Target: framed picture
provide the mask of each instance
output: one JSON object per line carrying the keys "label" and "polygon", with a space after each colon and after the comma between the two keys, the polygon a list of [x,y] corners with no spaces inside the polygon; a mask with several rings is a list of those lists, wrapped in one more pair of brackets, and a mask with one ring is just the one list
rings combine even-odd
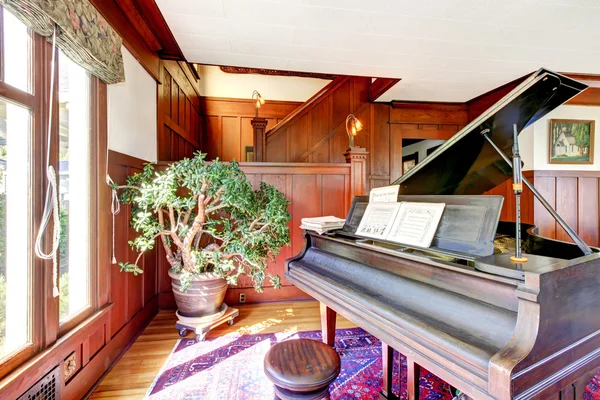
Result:
{"label": "framed picture", "polygon": [[402,157],[403,173],[404,174],[417,165],[418,161],[418,152],[415,152],[415,153],[407,155]]}
{"label": "framed picture", "polygon": [[593,164],[594,137],[594,130],[595,120],[590,120],[550,119],[549,158],[551,164]]}

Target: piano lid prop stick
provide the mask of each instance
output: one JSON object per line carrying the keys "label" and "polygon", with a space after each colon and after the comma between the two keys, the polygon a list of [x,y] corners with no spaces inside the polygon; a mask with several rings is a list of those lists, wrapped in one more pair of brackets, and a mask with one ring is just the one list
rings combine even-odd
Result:
{"label": "piano lid prop stick", "polygon": [[[592,250],[590,248],[572,229],[537,190],[525,177],[522,177],[522,181],[531,191],[538,200],[566,232],[579,248],[585,256],[592,254]],[[504,160],[508,164],[512,166],[511,160],[506,156],[502,150],[498,148],[494,142],[487,136],[491,129],[483,129],[480,133]]]}
{"label": "piano lid prop stick", "polygon": [[518,133],[516,124],[513,124],[513,132],[514,136],[513,147],[513,158],[512,162],[513,170],[513,183],[512,188],[515,195],[516,213],[516,229],[515,240],[516,244],[515,249],[515,255],[510,257],[510,260],[515,263],[522,263],[527,262],[527,258],[522,256],[521,235],[521,221],[520,198],[523,186],[522,181],[522,171],[521,158],[519,152]]}

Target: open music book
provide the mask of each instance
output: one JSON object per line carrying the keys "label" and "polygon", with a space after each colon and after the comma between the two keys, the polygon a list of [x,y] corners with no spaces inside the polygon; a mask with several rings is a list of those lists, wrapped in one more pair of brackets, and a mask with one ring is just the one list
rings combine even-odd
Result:
{"label": "open music book", "polygon": [[356,231],[357,235],[409,245],[421,247],[429,247],[432,241],[442,216],[445,207],[444,203],[398,202],[396,203],[369,203],[366,209],[360,224]]}

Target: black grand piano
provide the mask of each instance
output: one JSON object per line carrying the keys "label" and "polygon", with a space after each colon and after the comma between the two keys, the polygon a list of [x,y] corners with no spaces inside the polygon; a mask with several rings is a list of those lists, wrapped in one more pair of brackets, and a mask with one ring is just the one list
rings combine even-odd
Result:
{"label": "black grand piano", "polygon": [[540,200],[569,234],[575,243],[560,242],[539,236],[535,226],[521,224],[521,245],[528,262],[516,263],[510,260],[516,245],[515,223],[499,222],[503,197],[481,195],[514,176],[511,161],[514,135],[585,89],[586,85],[542,68],[445,143],[427,158],[394,183],[400,186],[398,201],[446,203],[445,209],[431,246],[419,248],[361,237],[355,234],[369,200],[368,196],[355,196],[343,229],[324,235],[305,231],[305,246],[299,255],[286,261],[286,279],[321,302],[321,317],[324,340],[333,346],[337,312],[383,341],[384,385],[381,397],[397,398],[390,392],[392,348],[408,357],[408,398],[418,398],[418,373],[421,366],[432,372],[469,397],[477,399],[577,398],[600,363],[600,254],[598,249],[588,247],[540,196]]}

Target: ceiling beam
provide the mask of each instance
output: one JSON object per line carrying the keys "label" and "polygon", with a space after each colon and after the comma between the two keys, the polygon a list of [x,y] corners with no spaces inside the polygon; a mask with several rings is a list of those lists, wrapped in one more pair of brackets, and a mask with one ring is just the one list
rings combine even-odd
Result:
{"label": "ceiling beam", "polygon": [[159,56],[164,59],[174,59],[180,61],[185,59],[184,55],[177,42],[171,30],[163,16],[155,0],[134,0],[141,15],[144,19],[147,25],[153,33],[162,47],[158,52]]}
{"label": "ceiling beam", "polygon": [[387,91],[402,79],[384,78],[378,78],[370,84],[369,89],[369,101],[373,102],[376,100]]}
{"label": "ceiling beam", "polygon": [[161,50],[162,46],[158,39],[153,32],[153,31],[148,25],[145,19],[138,8],[136,4],[133,0],[117,0],[117,4],[122,10],[125,15],[131,22],[134,27],[142,37],[148,46],[153,52],[157,52]]}

